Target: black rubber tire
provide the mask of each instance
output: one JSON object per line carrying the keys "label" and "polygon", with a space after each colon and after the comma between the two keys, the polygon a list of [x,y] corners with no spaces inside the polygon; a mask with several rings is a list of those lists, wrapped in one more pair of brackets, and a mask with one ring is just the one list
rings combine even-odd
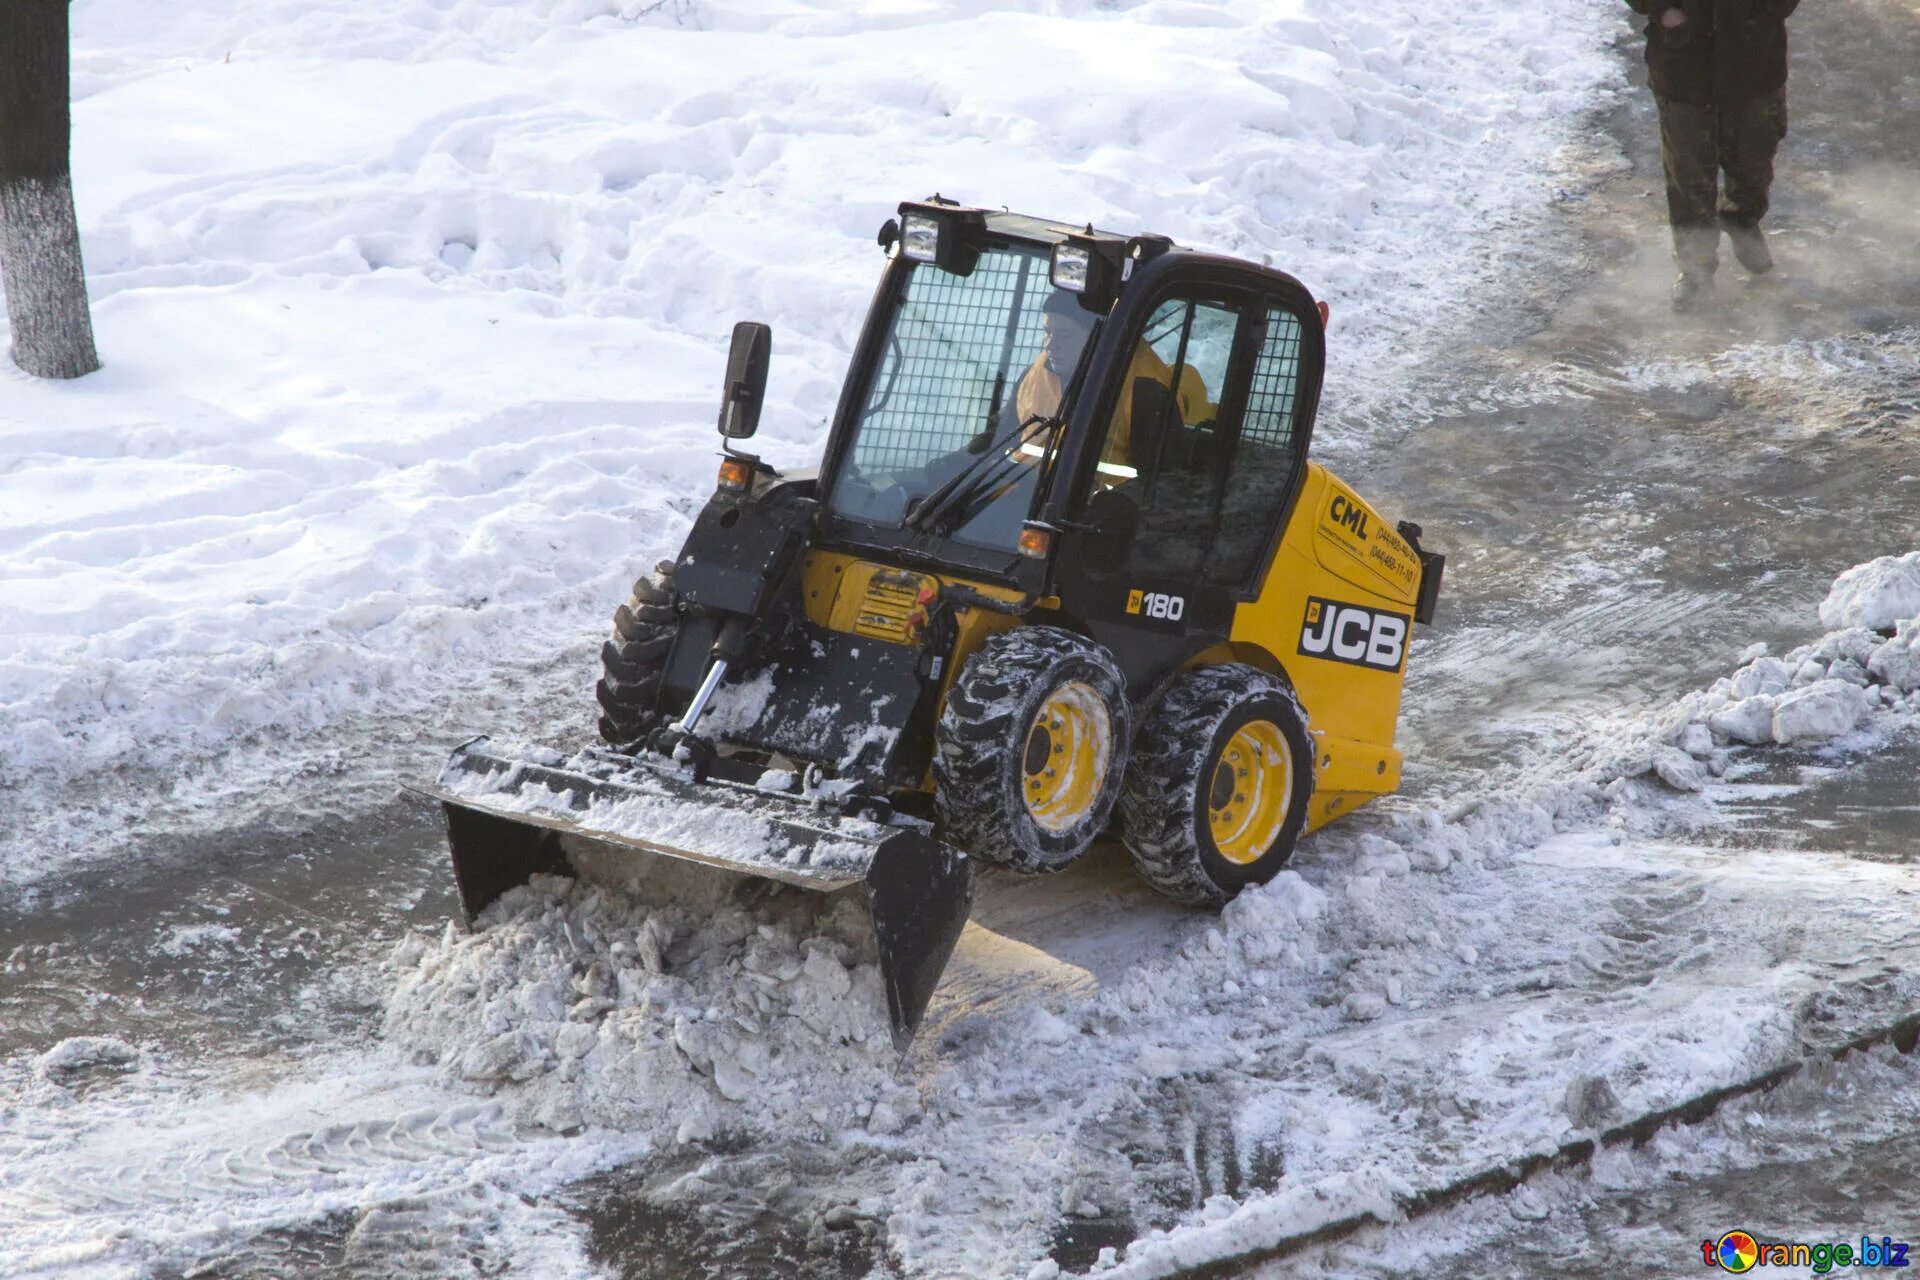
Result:
{"label": "black rubber tire", "polygon": [[624,745],[644,737],[658,722],[656,707],[662,674],[679,626],[678,598],[672,584],[673,562],[661,561],[654,572],[635,581],[630,599],[615,610],[612,635],[602,646],[603,673],[595,689],[601,711],[598,722],[600,736],[611,745]]}
{"label": "black rubber tire", "polygon": [[[1303,830],[1314,786],[1315,754],[1305,712],[1286,680],[1243,664],[1225,664],[1196,669],[1176,676],[1147,717],[1133,746],[1122,802],[1123,838],[1141,878],[1168,897],[1191,906],[1222,906],[1247,885],[1265,883],[1285,867]],[[1274,724],[1291,755],[1291,787],[1286,814],[1272,844],[1249,863],[1236,863],[1221,855],[1212,834],[1207,805],[1222,751],[1244,725],[1259,718]]]}
{"label": "black rubber tire", "polygon": [[[1024,626],[992,636],[969,659],[952,686],[936,728],[932,767],[943,836],[982,860],[1032,875],[1059,870],[1084,853],[1107,826],[1121,792],[1131,731],[1124,677],[1108,650],[1083,636],[1050,626]],[[1051,693],[1075,681],[1093,690],[1109,724],[1103,769],[1091,803],[1060,830],[1048,830],[1029,811],[1023,792],[1036,718]]]}

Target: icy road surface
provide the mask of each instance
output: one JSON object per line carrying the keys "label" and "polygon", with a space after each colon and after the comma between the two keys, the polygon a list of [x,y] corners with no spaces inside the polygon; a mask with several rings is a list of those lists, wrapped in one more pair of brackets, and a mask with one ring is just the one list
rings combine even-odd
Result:
{"label": "icy road surface", "polygon": [[[1795,125],[1779,179],[1781,276],[1699,322],[1667,319],[1651,125],[1623,20],[1588,4],[1458,15],[1410,5],[933,4],[907,9],[764,3],[174,6],[76,5],[76,169],[107,372],[72,389],[0,382],[7,592],[0,852],[0,1272],[68,1276],[339,1274],[1047,1274],[1125,1252],[1124,1275],[1246,1254],[1794,1061],[1916,1009],[1912,705],[1882,693],[1834,740],[1673,756],[1674,700],[1822,636],[1815,610],[1842,569],[1915,548],[1920,306],[1911,150],[1920,22],[1907,2],[1854,0],[1796,18]],[[779,914],[700,921],[551,885],[502,904],[492,933],[448,933],[452,894],[431,816],[384,800],[393,779],[476,728],[558,739],[584,734],[593,650],[624,580],[674,544],[709,472],[712,377],[730,320],[754,314],[780,329],[767,446],[784,462],[811,454],[876,264],[868,237],[894,199],[926,189],[1163,230],[1294,269],[1336,308],[1320,453],[1452,555],[1443,619],[1411,660],[1408,793],[1305,844],[1291,873],[1214,921],[1171,909],[1134,883],[1114,850],[1045,883],[989,878],[927,1035],[903,1065],[886,1053],[858,948]],[[1835,1238],[1899,1219],[1916,1069],[1891,1053],[1821,1068],[1629,1155],[1261,1265],[1270,1274],[1400,1275],[1447,1256],[1517,1274],[1697,1264],[1697,1236],[1762,1202],[1805,1199]],[[1116,81],[1100,69],[1148,37],[1168,52],[1154,75]],[[1859,1203],[1819,1200],[1839,1167]]]}

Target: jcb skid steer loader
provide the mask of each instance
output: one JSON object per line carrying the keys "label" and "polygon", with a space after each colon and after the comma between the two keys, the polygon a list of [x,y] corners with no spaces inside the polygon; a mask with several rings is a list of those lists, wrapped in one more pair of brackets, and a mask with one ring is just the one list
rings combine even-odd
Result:
{"label": "jcb skid steer loader", "polygon": [[636,583],[604,647],[599,744],[570,755],[470,741],[423,792],[444,803],[460,896],[469,919],[536,872],[568,872],[574,857],[657,855],[826,892],[864,886],[897,1045],[910,1041],[971,909],[974,860],[1031,873],[1064,868],[1114,824],[1144,879],[1179,902],[1214,906],[1281,869],[1300,835],[1398,786],[1401,758],[1393,743],[1412,623],[1430,621],[1444,565],[1407,522],[1397,526],[1306,455],[1323,377],[1325,309],[1290,275],[1142,235],[1128,237],[934,199],[905,203],[879,234],[887,259],[817,470],[781,473],[736,446],[756,431],[771,351],[766,325],[736,326],[718,427],[725,441],[717,486],[676,559]]}

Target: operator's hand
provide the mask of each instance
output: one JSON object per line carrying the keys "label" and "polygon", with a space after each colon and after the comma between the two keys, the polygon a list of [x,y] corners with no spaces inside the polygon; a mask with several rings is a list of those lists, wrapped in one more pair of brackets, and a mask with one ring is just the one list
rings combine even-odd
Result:
{"label": "operator's hand", "polygon": [[1668,7],[1661,15],[1660,22],[1663,28],[1672,29],[1684,24],[1687,20],[1685,13],[1679,6]]}

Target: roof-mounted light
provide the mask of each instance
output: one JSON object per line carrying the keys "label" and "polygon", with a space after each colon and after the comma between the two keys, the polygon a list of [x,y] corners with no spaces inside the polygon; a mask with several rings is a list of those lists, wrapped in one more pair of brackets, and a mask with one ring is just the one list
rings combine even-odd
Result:
{"label": "roof-mounted light", "polygon": [[901,253],[912,262],[932,264],[960,276],[970,276],[978,262],[985,225],[984,211],[964,208],[936,197],[930,201],[902,203],[899,210],[901,220],[900,241]]}
{"label": "roof-mounted light", "polygon": [[1055,287],[1078,295],[1082,308],[1103,316],[1111,309],[1121,286],[1122,241],[1097,236],[1090,228],[1086,232],[1072,234],[1053,248],[1050,266],[1050,280]]}
{"label": "roof-mounted light", "polygon": [[903,216],[903,230],[902,249],[906,257],[915,261],[932,263],[938,260],[941,227],[940,220],[930,215],[911,213]]}
{"label": "roof-mounted light", "polygon": [[1050,270],[1050,278],[1054,287],[1078,294],[1086,290],[1091,262],[1091,251],[1087,248],[1070,244],[1055,245]]}

